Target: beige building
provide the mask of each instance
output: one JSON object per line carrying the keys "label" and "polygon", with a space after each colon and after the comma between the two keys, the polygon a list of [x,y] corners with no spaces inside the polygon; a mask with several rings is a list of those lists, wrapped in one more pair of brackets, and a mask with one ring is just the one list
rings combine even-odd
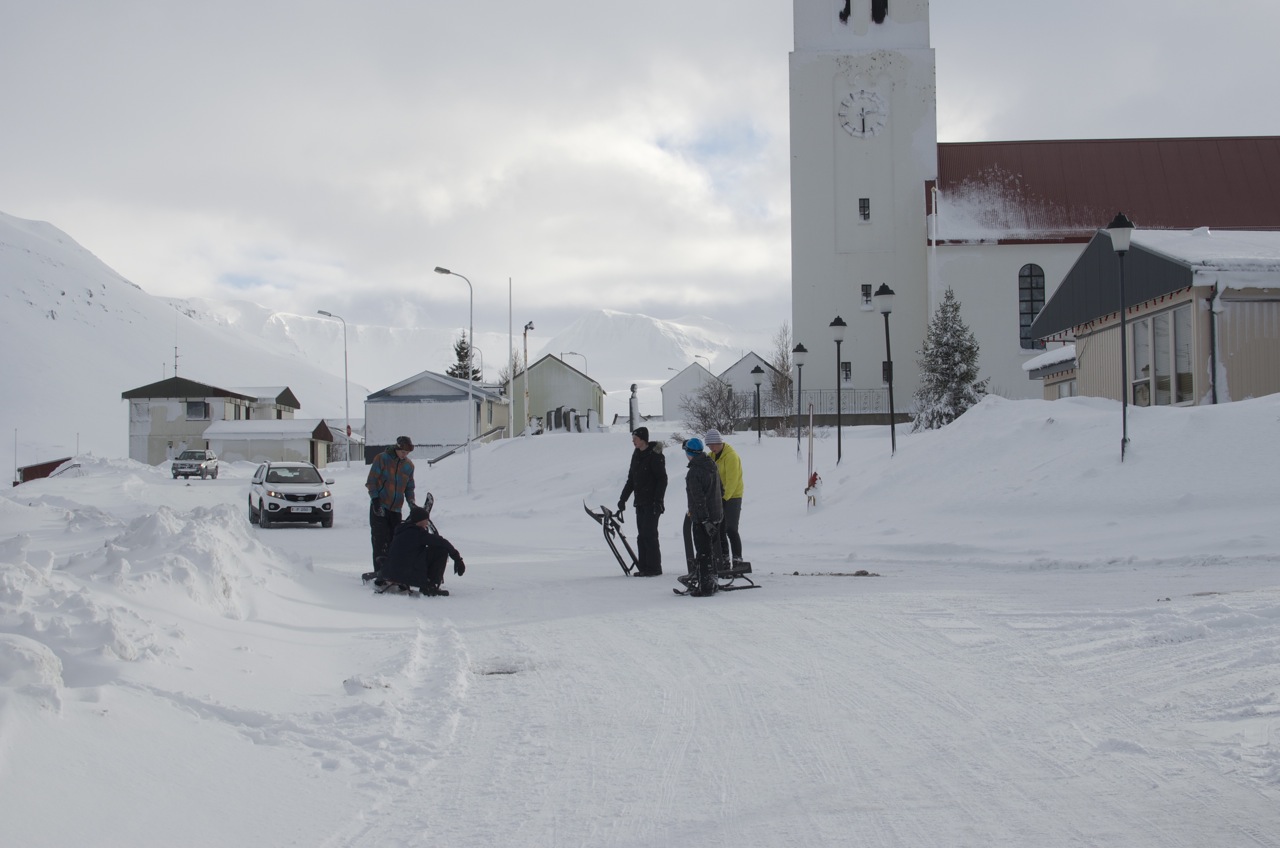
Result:
{"label": "beige building", "polygon": [[1044,396],[1049,399],[1077,394],[1120,400],[1124,389],[1133,406],[1194,405],[1227,402],[1280,392],[1280,232],[1199,230],[1134,230],[1124,258],[1124,345],[1121,341],[1121,260],[1106,229],[1096,234],[1031,326],[1032,335],[1049,343],[1071,343],[1070,352],[1049,350],[1028,371],[1033,378],[1044,379]]}

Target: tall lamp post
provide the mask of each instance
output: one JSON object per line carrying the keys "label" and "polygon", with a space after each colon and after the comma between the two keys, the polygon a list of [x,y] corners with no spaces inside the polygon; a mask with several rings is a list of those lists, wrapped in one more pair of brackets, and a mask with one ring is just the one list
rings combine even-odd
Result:
{"label": "tall lamp post", "polygon": [[467,459],[467,493],[471,494],[472,488],[471,459],[471,444],[474,430],[475,412],[473,388],[474,384],[473,349],[474,343],[473,320],[473,313],[474,291],[470,280],[466,277],[443,267],[438,266],[433,269],[437,274],[458,276],[467,283],[469,291],[469,315],[467,368],[468,398],[468,419],[466,449]]}
{"label": "tall lamp post", "polygon": [[528,435],[530,427],[531,416],[529,406],[529,381],[528,344],[527,339],[529,331],[534,330],[534,325],[532,321],[528,321],[524,327],[524,408],[526,415],[526,419],[524,433]]}
{"label": "tall lamp post", "polygon": [[346,418],[346,467],[350,469],[351,437],[351,431],[349,411],[349,391],[347,345],[347,332],[345,320],[341,317],[325,310],[318,310],[317,314],[338,320],[342,323],[343,333],[344,367],[344,407]]}
{"label": "tall lamp post", "polygon": [[802,343],[796,345],[792,352],[797,369],[797,452],[800,453],[801,449],[801,426],[802,404],[802,370],[807,350]]}
{"label": "tall lamp post", "polygon": [[764,374],[764,371],[758,363],[751,371],[755,387],[755,410],[757,421],[757,429],[758,443],[760,443],[762,437],[760,392]]}
{"label": "tall lamp post", "polygon": [[1127,327],[1126,320],[1127,304],[1125,294],[1125,255],[1129,248],[1134,225],[1121,211],[1107,227],[1112,242],[1112,246],[1119,259],[1120,331],[1122,384],[1121,388],[1122,418],[1121,462],[1124,461],[1128,439],[1127,434],[1127,402],[1129,391],[1129,384],[1127,368]]}
{"label": "tall lamp post", "polygon": [[889,315],[892,311],[894,292],[883,282],[874,295],[879,310],[884,317],[886,345],[886,358],[883,369],[883,376],[888,385],[888,392],[891,438],[891,456],[896,455],[896,430],[893,388],[893,367],[890,342]]}
{"label": "tall lamp post", "polygon": [[847,324],[838,314],[830,324],[836,347],[836,400],[837,422],[837,465],[842,457],[842,393],[841,370],[841,347]]}

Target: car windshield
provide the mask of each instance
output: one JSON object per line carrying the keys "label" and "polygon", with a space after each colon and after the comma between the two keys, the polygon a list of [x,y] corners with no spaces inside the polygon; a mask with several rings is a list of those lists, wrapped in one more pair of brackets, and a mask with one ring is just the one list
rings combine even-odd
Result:
{"label": "car windshield", "polygon": [[181,453],[178,459],[183,460],[201,460],[205,459],[205,455],[204,451],[196,451],[188,450]]}
{"label": "car windshield", "polygon": [[274,467],[269,470],[266,476],[266,481],[270,483],[285,484],[318,484],[322,482],[320,474],[314,467],[308,466],[301,467]]}

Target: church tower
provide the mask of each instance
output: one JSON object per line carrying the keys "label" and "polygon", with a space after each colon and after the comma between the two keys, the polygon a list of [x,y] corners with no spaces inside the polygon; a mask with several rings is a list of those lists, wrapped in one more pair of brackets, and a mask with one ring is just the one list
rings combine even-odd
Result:
{"label": "church tower", "polygon": [[854,390],[884,388],[885,329],[872,295],[884,283],[896,293],[890,322],[896,410],[908,410],[919,379],[915,362],[930,318],[927,256],[926,187],[937,175],[935,60],[929,41],[929,0],[794,0],[794,46],[790,59],[790,92],[793,338],[809,350],[803,377],[804,401],[814,401],[815,412],[834,414],[837,379],[832,321],[838,314],[848,324],[842,345],[840,371],[845,413],[887,410],[867,408],[884,394]]}

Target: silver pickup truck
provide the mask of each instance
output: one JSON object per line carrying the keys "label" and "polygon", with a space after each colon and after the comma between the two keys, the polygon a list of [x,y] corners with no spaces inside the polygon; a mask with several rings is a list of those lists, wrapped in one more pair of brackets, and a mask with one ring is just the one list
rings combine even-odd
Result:
{"label": "silver pickup truck", "polygon": [[180,476],[187,478],[198,476],[202,479],[217,478],[219,465],[218,458],[212,450],[185,450],[172,462],[171,471],[174,480]]}

